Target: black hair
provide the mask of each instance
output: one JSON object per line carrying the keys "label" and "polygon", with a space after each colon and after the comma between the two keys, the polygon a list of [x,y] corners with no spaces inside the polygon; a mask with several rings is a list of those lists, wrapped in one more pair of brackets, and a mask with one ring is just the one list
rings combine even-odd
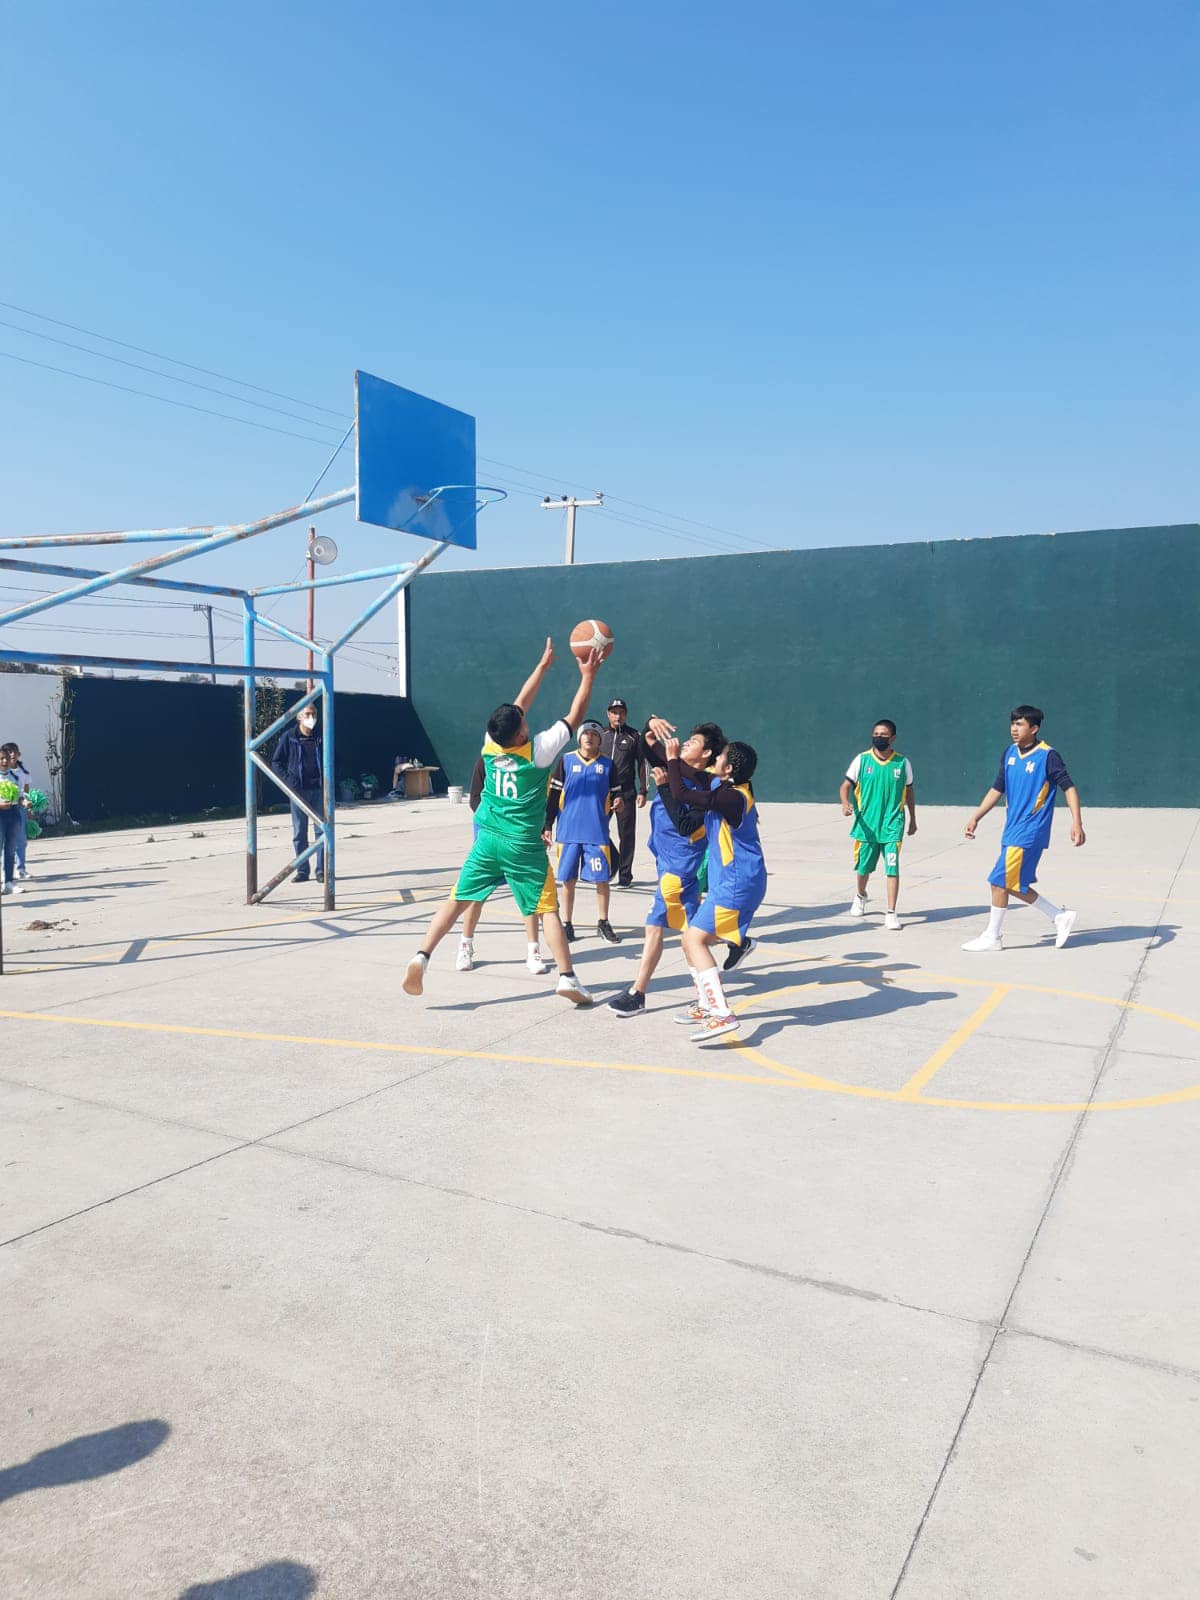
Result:
{"label": "black hair", "polygon": [[699,736],[710,753],[713,760],[720,755],[727,745],[727,740],[719,725],[712,722],[697,724],[691,731],[692,736]]}
{"label": "black hair", "polygon": [[1010,714],[1010,721],[1023,719],[1040,729],[1044,720],[1044,713],[1040,708],[1027,704],[1015,706]]}
{"label": "black hair", "polygon": [[749,783],[756,769],[758,758],[756,750],[749,744],[738,741],[731,741],[726,744],[724,753],[730,768],[729,777],[735,786]]}
{"label": "black hair", "polygon": [[494,710],[487,722],[487,733],[494,742],[503,748],[507,748],[513,743],[525,717],[525,709],[514,703],[503,703]]}
{"label": "black hair", "polygon": [[872,728],[882,725],[888,729],[893,738],[896,736],[897,726],[895,722],[889,718],[876,718]]}
{"label": "black hair", "polygon": [[11,756],[20,754],[19,746],[14,742],[5,742],[0,748],[0,753]]}

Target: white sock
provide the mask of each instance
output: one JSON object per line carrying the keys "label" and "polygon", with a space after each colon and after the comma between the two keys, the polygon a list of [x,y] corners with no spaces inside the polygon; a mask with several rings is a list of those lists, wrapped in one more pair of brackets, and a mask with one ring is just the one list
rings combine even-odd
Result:
{"label": "white sock", "polygon": [[994,906],[990,908],[989,922],[987,932],[992,935],[1000,936],[1003,921],[1007,908]]}
{"label": "white sock", "polygon": [[473,935],[464,934],[460,936],[461,945],[468,947],[473,947]]}
{"label": "white sock", "polygon": [[1049,901],[1045,895],[1039,895],[1033,906],[1042,912],[1048,918],[1053,921],[1055,917],[1061,913],[1062,908]]}
{"label": "white sock", "polygon": [[538,942],[530,941],[528,944],[528,951],[530,956],[540,958],[540,947]]}
{"label": "white sock", "polygon": [[702,1006],[711,1014],[721,1016],[729,1015],[729,1008],[718,969],[714,967],[697,971],[695,979]]}

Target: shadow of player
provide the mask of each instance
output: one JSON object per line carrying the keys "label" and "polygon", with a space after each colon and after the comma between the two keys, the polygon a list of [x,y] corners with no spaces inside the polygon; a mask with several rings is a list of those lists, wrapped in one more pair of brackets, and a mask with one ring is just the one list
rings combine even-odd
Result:
{"label": "shadow of player", "polygon": [[100,1432],[79,1437],[40,1452],[25,1462],[0,1470],[0,1502],[36,1489],[56,1487],[97,1478],[121,1470],[149,1456],[164,1442],[170,1431],[168,1424],[158,1418],[128,1423]]}
{"label": "shadow of player", "polygon": [[178,1600],[306,1600],[315,1593],[318,1585],[318,1575],[312,1568],[287,1560],[269,1563],[260,1567],[209,1582],[193,1585],[181,1593]]}

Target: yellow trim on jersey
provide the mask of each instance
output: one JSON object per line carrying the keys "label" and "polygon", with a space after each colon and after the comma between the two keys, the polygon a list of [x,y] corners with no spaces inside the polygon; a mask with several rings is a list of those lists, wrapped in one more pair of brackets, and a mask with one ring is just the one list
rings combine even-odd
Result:
{"label": "yellow trim on jersey", "polygon": [[731,909],[716,905],[714,909],[714,919],[716,936],[726,942],[736,945],[742,944],[740,928],[740,913],[735,909]]}
{"label": "yellow trim on jersey", "polygon": [[1020,893],[1021,885],[1021,870],[1023,862],[1024,847],[1007,847],[1005,855],[1005,886],[1007,890]]}
{"label": "yellow trim on jersey", "polygon": [[508,755],[522,758],[533,765],[533,746],[531,741],[516,747],[501,747],[489,737],[485,741],[480,754],[484,756]]}
{"label": "yellow trim on jersey", "polygon": [[734,850],[732,832],[726,820],[722,819],[719,828],[718,840],[722,864],[726,866],[732,863],[734,856]]}
{"label": "yellow trim on jersey", "polygon": [[1031,814],[1037,813],[1045,803],[1050,791],[1051,785],[1047,780],[1043,785],[1033,806]]}
{"label": "yellow trim on jersey", "polygon": [[668,926],[675,931],[682,931],[687,925],[686,912],[681,900],[682,888],[682,880],[677,874],[665,873],[660,876],[659,887],[664,903]]}

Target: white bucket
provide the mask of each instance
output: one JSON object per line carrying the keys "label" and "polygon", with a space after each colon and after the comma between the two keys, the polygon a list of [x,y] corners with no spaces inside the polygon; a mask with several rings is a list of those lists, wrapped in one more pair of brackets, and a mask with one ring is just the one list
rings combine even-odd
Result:
{"label": "white bucket", "polygon": [[461,804],[463,797],[463,787],[452,785],[448,787],[447,796],[450,803],[454,805]]}

